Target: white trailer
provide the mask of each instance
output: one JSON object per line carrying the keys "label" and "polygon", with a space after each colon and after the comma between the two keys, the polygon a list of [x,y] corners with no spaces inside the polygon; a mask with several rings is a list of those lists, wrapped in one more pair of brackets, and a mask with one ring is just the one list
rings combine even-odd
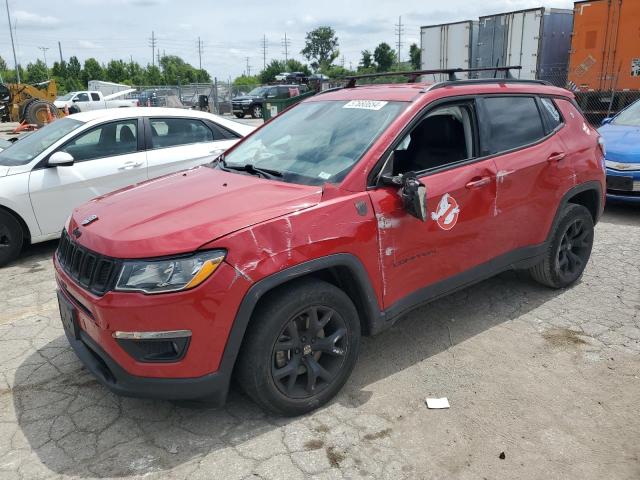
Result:
{"label": "white trailer", "polygon": [[[475,48],[477,43],[478,21],[465,21],[421,27],[422,70],[445,69],[462,68],[466,69],[475,67]],[[448,79],[447,75],[436,74],[426,80],[443,81]],[[466,73],[457,74],[458,78],[469,78]]]}
{"label": "white trailer", "polygon": [[111,95],[119,92],[127,90],[131,90],[132,86],[121,84],[97,80],[88,80],[88,91],[97,91],[101,92],[105,96]]}

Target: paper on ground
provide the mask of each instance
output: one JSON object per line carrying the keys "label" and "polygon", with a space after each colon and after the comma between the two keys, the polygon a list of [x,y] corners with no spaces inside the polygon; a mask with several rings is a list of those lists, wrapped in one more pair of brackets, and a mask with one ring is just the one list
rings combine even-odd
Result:
{"label": "paper on ground", "polygon": [[444,398],[426,398],[426,403],[428,408],[431,409],[446,409],[450,408],[450,406],[447,397],[442,397]]}

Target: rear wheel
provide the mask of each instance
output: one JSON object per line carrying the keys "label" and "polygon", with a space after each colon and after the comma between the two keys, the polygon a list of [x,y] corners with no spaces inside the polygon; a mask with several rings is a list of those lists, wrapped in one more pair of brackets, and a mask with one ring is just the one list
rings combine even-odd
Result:
{"label": "rear wheel", "polygon": [[59,116],[59,112],[56,106],[50,102],[42,100],[36,100],[32,102],[25,108],[24,115],[25,120],[30,124],[35,124],[41,127],[49,122],[49,112],[53,118],[57,118]]}
{"label": "rear wheel", "polygon": [[254,105],[251,110],[251,117],[255,119],[260,118],[262,118],[262,106],[260,105]]}
{"label": "rear wheel", "polygon": [[0,210],[0,268],[19,256],[24,240],[22,230],[16,218],[14,217],[6,211]]}
{"label": "rear wheel", "polygon": [[531,276],[541,284],[554,288],[563,288],[572,284],[581,277],[589,259],[593,244],[594,236],[594,228],[593,219],[589,211],[583,205],[568,204],[563,210],[547,250],[541,262],[530,269]]}
{"label": "rear wheel", "polygon": [[303,280],[297,284],[274,292],[257,310],[244,342],[237,370],[237,377],[242,387],[253,400],[267,410],[287,416],[300,415],[319,407],[331,399],[341,388],[349,377],[357,359],[360,342],[360,325],[357,311],[348,296],[338,288],[326,282],[313,280]]}

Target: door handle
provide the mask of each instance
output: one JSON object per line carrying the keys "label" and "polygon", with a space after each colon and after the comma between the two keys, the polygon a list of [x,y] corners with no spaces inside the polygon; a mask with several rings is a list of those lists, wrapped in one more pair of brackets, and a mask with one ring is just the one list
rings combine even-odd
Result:
{"label": "door handle", "polygon": [[566,157],[566,154],[563,152],[557,152],[559,153],[554,153],[549,156],[547,160],[549,162],[558,162],[562,160]]}
{"label": "door handle", "polygon": [[143,165],[143,162],[141,162],[127,161],[118,168],[120,170],[124,170],[131,169],[139,167]]}
{"label": "door handle", "polygon": [[491,178],[487,176],[483,177],[476,177],[472,180],[468,182],[465,186],[469,189],[482,187],[489,184],[491,182]]}

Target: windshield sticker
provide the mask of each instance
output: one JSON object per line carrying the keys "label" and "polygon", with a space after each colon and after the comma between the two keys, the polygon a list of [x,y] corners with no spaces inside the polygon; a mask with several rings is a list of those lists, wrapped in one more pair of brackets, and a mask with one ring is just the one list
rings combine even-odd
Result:
{"label": "windshield sticker", "polygon": [[431,217],[438,225],[438,226],[444,230],[451,230],[457,222],[460,211],[460,209],[455,199],[447,193],[441,198],[436,211],[432,212]]}
{"label": "windshield sticker", "polygon": [[367,100],[352,100],[343,106],[343,108],[357,109],[374,110],[379,110],[385,106],[388,102],[387,101]]}
{"label": "windshield sticker", "polygon": [[326,172],[320,172],[318,175],[318,177],[324,180],[331,178],[331,174]]}

